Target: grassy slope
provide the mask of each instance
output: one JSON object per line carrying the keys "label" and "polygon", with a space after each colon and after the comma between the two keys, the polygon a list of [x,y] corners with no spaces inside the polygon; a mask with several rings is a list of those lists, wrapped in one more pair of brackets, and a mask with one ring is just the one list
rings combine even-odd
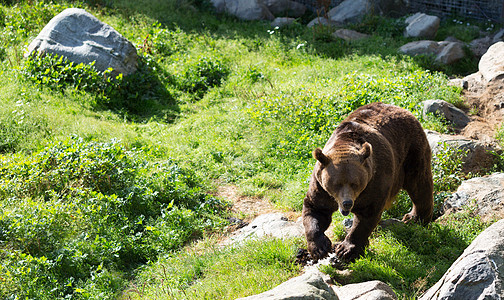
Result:
{"label": "grassy slope", "polygon": [[[280,207],[299,210],[312,164],[309,153],[313,147],[321,146],[346,112],[370,101],[384,101],[401,105],[417,113],[419,101],[438,97],[455,103],[459,102],[458,90],[446,86],[446,76],[423,71],[428,59],[414,60],[396,54],[396,49],[404,41],[395,22],[371,18],[356,28],[376,34],[371,40],[349,43],[332,39],[327,31],[317,28],[315,32],[297,24],[285,29],[272,31],[268,24],[259,22],[241,22],[226,16],[215,16],[201,7],[196,8],[185,1],[115,1],[111,9],[104,0],[98,7],[85,7],[139,46],[143,44],[145,53],[159,70],[154,73],[165,91],[175,101],[157,111],[139,104],[141,113],[135,114],[95,108],[91,103],[96,100],[93,94],[64,92],[35,87],[16,76],[15,68],[22,68],[21,49],[48,20],[28,16],[32,27],[22,30],[16,42],[3,44],[9,56],[3,60],[0,78],[0,134],[3,140],[13,140],[6,147],[6,157],[12,150],[29,155],[50,144],[77,135],[87,140],[105,142],[118,137],[127,148],[147,146],[159,149],[150,160],[161,161],[172,159],[182,167],[191,169],[208,190],[214,182],[236,183],[244,193],[269,197]],[[299,269],[291,264],[297,248],[303,241],[253,243],[239,250],[217,250],[210,239],[192,253],[176,252],[161,255],[161,259],[142,269],[128,296],[160,298],[231,298],[260,292],[268,289],[296,273]],[[432,247],[424,247],[404,237],[404,230],[385,230],[374,233],[368,256],[351,266],[356,275],[350,281],[379,279],[389,283],[405,299],[431,285],[484,226],[469,216],[462,217],[424,229],[413,227],[419,235],[445,254],[442,261],[432,260]],[[230,71],[222,84],[196,97],[173,82],[182,81],[192,65],[202,61],[219,62]],[[131,270],[109,269],[109,284],[92,282],[74,289],[75,296],[108,297],[119,292],[128,281]],[[62,2],[63,6],[48,5],[39,9],[49,16],[72,4]],[[422,120],[425,126],[444,128],[438,120]],[[415,269],[401,263],[403,256],[415,262]],[[15,14],[16,8],[4,7],[4,15]],[[243,279],[232,284],[222,284],[238,276]],[[336,236],[341,235],[342,227],[336,226]],[[474,63],[469,60],[462,65],[473,67]],[[6,200],[2,207],[10,209]],[[9,282],[2,281],[7,290]],[[335,216],[337,223],[343,218]],[[450,73],[458,70],[445,69]]]}

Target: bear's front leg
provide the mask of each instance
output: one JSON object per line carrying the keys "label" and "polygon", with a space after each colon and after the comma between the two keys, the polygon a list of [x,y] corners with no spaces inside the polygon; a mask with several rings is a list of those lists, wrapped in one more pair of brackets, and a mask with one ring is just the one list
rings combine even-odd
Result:
{"label": "bear's front leg", "polygon": [[326,257],[331,250],[332,244],[328,237],[324,233],[330,225],[332,212],[325,212],[315,211],[311,209],[308,209],[306,205],[303,208],[303,222],[305,229],[305,233],[307,241],[307,246],[308,250],[312,257],[316,260]]}
{"label": "bear's front leg", "polygon": [[360,215],[354,213],[353,225],[346,237],[344,241],[338,244],[335,248],[335,252],[337,257],[341,260],[345,262],[351,262],[363,255],[365,247],[369,244],[369,237],[371,233],[376,227],[381,217],[380,215],[365,218]]}

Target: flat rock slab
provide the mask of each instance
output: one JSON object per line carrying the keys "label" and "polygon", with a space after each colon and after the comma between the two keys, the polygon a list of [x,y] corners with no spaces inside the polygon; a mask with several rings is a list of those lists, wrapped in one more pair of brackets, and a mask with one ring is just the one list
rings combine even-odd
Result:
{"label": "flat rock slab", "polygon": [[362,39],[367,38],[370,36],[353,30],[347,29],[338,29],[332,34],[334,37],[343,39],[347,41],[358,40]]}
{"label": "flat rock slab", "polygon": [[81,63],[88,64],[94,62],[97,70],[102,71],[112,68],[116,74],[121,73],[127,75],[135,72],[137,68],[137,60],[138,58],[135,46],[114,29],[110,26],[100,21],[95,17],[83,9],[75,8],[70,8],[65,10],[56,16],[46,25],[35,39],[29,45],[25,57],[39,53],[48,53],[66,57],[71,61],[77,64]]}
{"label": "flat rock slab", "polygon": [[290,221],[281,213],[272,213],[270,214],[264,214],[259,216],[248,225],[236,231],[226,240],[221,244],[226,245],[240,243],[249,239],[256,239],[269,236],[277,238],[304,237],[304,227],[301,222],[296,222]]}
{"label": "flat rock slab", "polygon": [[462,128],[466,126],[471,121],[469,117],[461,110],[456,107],[452,104],[443,100],[434,99],[430,100],[423,101],[424,106],[423,109],[423,114],[425,118],[429,112],[431,113],[439,115],[446,119],[447,121],[451,122],[458,128]]}
{"label": "flat rock slab", "polygon": [[332,288],[324,281],[327,276],[316,269],[311,269],[302,275],[291,279],[270,290],[260,294],[239,299],[244,300],[255,300],[268,299],[285,300],[289,299],[304,300],[339,300]]}
{"label": "flat rock slab", "polygon": [[480,142],[482,141],[469,139],[464,136],[443,134],[429,130],[425,130],[426,135],[433,154],[437,154],[441,151],[445,151],[445,145],[451,148],[467,151],[467,155],[462,159],[464,172],[477,171],[485,170],[493,166],[495,158],[490,151],[500,151],[500,148],[496,145]]}
{"label": "flat rock slab", "polygon": [[399,52],[412,56],[423,55],[431,55],[435,56],[435,62],[439,64],[452,64],[458,61],[464,57],[465,53],[463,49],[463,44],[458,42],[442,41],[438,42],[429,40],[422,40],[410,42],[400,47]]}
{"label": "flat rock slab", "polygon": [[457,190],[450,198],[445,201],[444,206],[444,210],[455,209],[461,209],[467,206],[476,205],[476,212],[484,219],[500,218],[504,217],[504,173],[494,173],[494,174],[482,177],[473,178],[465,181],[459,186]]}
{"label": "flat rock slab", "polygon": [[365,15],[371,12],[372,8],[371,1],[367,0],[345,0],[337,6],[329,11],[328,14],[330,20],[338,24],[355,23],[361,21],[364,16]]}
{"label": "flat rock slab", "polygon": [[277,27],[281,28],[287,26],[288,26],[294,23],[296,19],[295,18],[285,17],[277,17],[271,22],[271,26],[273,27]]}
{"label": "flat rock slab", "polygon": [[334,287],[339,300],[394,300],[398,298],[390,286],[380,281],[374,280],[376,281],[361,282],[363,283],[350,284],[338,287]]}

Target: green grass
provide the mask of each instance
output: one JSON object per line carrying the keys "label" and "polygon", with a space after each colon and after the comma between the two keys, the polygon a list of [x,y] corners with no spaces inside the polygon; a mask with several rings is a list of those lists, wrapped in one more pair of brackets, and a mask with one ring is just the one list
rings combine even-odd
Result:
{"label": "green grass", "polygon": [[[304,247],[303,241],[258,241],[238,248],[216,249],[214,235],[225,229],[228,213],[225,201],[211,196],[217,184],[235,184],[244,195],[267,197],[279,208],[300,212],[313,164],[310,151],[323,145],[339,122],[351,111],[364,104],[380,101],[398,105],[412,111],[425,127],[448,132],[448,126],[435,117],[422,118],[419,102],[433,98],[461,104],[460,89],[447,86],[448,76],[472,72],[476,63],[469,58],[455,67],[441,67],[424,58],[411,58],[397,53],[397,49],[408,40],[402,37],[403,21],[371,16],[351,28],[374,35],[365,41],[347,42],[333,38],[327,28],[308,29],[302,22],[311,16],[304,16],[295,25],[273,30],[266,22],[243,22],[226,15],[216,15],[207,1],[93,1],[80,2],[62,1],[6,1],[0,8],[0,298],[75,299],[105,299],[135,297],[228,298],[262,292],[300,272],[293,262],[298,247]],[[450,240],[461,249],[486,225],[471,217],[436,223],[427,228],[407,227],[375,232],[367,256],[355,263],[355,280],[380,279],[389,283],[405,299],[432,284],[456,257],[450,255],[437,262],[426,257],[429,248],[414,242],[425,239],[439,246],[439,251],[451,252]],[[68,7],[83,7],[115,28],[136,45],[140,56],[139,72],[131,76],[111,78],[89,66],[75,65],[55,57],[22,59],[24,48],[53,16]],[[436,196],[439,203],[461,180],[456,159],[441,156],[435,166]],[[391,216],[406,214],[409,200],[403,194]],[[421,272],[396,260],[386,259],[403,256],[419,263]],[[342,217],[335,214],[336,237],[343,238]],[[413,241],[405,238],[412,230],[419,233]],[[454,27],[459,36],[467,35],[465,28]],[[191,242],[203,238],[195,249]],[[244,280],[228,286],[237,277]]]}
{"label": "green grass", "polygon": [[[264,239],[260,241],[249,241],[243,244],[222,249],[205,246],[205,252],[201,253],[196,250],[174,254],[160,259],[155,265],[146,269],[138,275],[139,284],[130,286],[119,299],[234,299],[258,293],[272,288],[300,272],[300,266],[294,263],[296,251],[303,243],[299,240]],[[271,280],[263,280],[267,277]]]}
{"label": "green grass", "polygon": [[469,212],[465,212],[443,217],[430,225],[423,227],[417,224],[401,225],[395,225],[384,229],[378,228],[373,234],[370,240],[370,245],[366,250],[366,255],[348,266],[352,273],[350,277],[342,275],[330,266],[325,266],[321,269],[330,274],[336,281],[344,284],[375,280],[380,280],[390,285],[394,290],[400,299],[416,299],[431,286],[437,282],[455,260],[461,255],[463,251],[470,243],[488,225],[481,222],[478,217]]}

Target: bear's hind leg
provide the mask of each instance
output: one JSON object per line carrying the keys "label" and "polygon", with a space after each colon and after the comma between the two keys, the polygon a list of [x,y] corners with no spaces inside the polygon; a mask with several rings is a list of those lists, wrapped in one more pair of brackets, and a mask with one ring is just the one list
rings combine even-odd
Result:
{"label": "bear's hind leg", "polygon": [[410,177],[405,183],[404,188],[408,193],[413,203],[413,208],[409,213],[404,215],[402,221],[406,223],[412,221],[419,221],[425,225],[431,221],[433,213],[433,185],[430,167],[424,174]]}

